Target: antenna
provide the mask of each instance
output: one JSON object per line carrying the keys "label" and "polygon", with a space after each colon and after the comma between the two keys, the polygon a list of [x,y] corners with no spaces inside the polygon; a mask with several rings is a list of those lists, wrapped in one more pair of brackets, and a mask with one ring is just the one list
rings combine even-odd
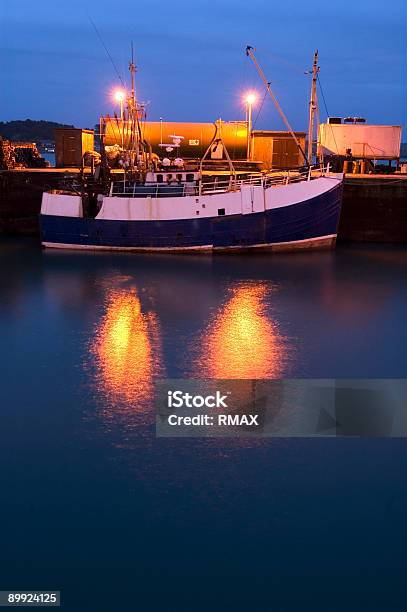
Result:
{"label": "antenna", "polygon": [[[311,164],[312,160],[313,140],[314,132],[315,116],[317,119],[317,130],[319,127],[319,117],[317,95],[317,80],[319,71],[318,60],[318,50],[316,50],[314,54],[314,58],[312,72],[312,78],[311,93],[309,105],[309,117],[308,140],[308,156],[307,154],[308,163]],[[308,70],[305,74],[309,74]]]}
{"label": "antenna", "polygon": [[288,120],[278,102],[271,88],[271,83],[267,81],[265,76],[254,55],[254,51],[255,49],[251,46],[246,46],[246,54],[253,62],[269,94],[288,129],[303,157],[305,161],[306,166],[309,166],[308,160],[306,155],[301,146]]}

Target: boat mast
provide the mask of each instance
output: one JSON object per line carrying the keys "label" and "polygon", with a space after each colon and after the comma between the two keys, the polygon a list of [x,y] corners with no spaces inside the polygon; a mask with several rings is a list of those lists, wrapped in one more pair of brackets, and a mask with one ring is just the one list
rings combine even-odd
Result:
{"label": "boat mast", "polygon": [[131,99],[133,108],[135,108],[135,76],[136,70],[137,70],[132,57],[132,59],[129,64],[129,69],[131,76]]}
{"label": "boat mast", "polygon": [[311,95],[309,105],[309,117],[308,140],[308,156],[307,154],[308,163],[312,164],[313,142],[315,119],[316,117],[317,130],[319,133],[319,115],[318,111],[317,88],[317,81],[319,69],[318,64],[318,50],[316,50],[314,54],[314,59],[313,63],[312,76]]}
{"label": "boat mast", "polygon": [[137,71],[137,68],[134,62],[133,49],[133,42],[131,45],[131,60],[129,63],[129,70],[131,77],[131,89],[130,96],[128,100],[128,110],[131,134],[130,135],[130,148],[133,152],[132,159],[132,165],[139,167],[143,162],[146,163],[142,128],[140,121],[140,115],[143,109],[142,105],[139,105],[136,94],[135,81],[135,75]]}
{"label": "boat mast", "polygon": [[137,144],[137,134],[135,130],[135,125],[137,121],[137,113],[135,93],[135,76],[137,69],[133,57],[133,43],[131,46],[131,60],[129,63],[129,70],[131,77],[131,90],[130,97],[128,103],[129,116],[131,129],[131,149],[133,150],[138,149]]}
{"label": "boat mast", "polygon": [[250,46],[246,46],[246,54],[253,62],[263,82],[266,87],[266,89],[274,103],[287,128],[294,140],[304,159],[306,166],[309,166],[308,159],[299,142],[288,120],[278,102],[271,88],[271,84],[267,80],[255,57],[253,52],[254,48]]}

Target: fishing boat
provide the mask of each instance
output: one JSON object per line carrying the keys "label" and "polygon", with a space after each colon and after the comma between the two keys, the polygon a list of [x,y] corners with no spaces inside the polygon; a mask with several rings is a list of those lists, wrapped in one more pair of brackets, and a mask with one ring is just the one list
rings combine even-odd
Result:
{"label": "fishing boat", "polygon": [[48,192],[43,194],[40,222],[42,246],[71,249],[154,251],[226,251],[270,249],[274,251],[324,247],[332,247],[335,243],[342,199],[342,175],[330,174],[328,168],[321,168],[314,172],[298,173],[291,178],[287,176],[248,178],[223,186],[218,183],[203,184],[197,172],[176,172],[176,184],[168,182],[175,176],[173,172],[150,173],[143,184],[128,181],[112,182],[111,194],[99,197],[100,208],[93,217],[85,211],[82,196],[63,192]]}
{"label": "fishing boat", "polygon": [[[119,171],[110,172],[106,190],[97,193],[50,191],[43,194],[40,223],[42,245],[47,248],[173,252],[227,252],[269,250],[274,251],[332,247],[335,243],[341,208],[343,175],[329,172],[329,166],[307,167],[294,172],[256,173],[239,177],[222,139],[222,121],[216,122],[215,136],[196,168],[177,156],[177,146],[183,137],[174,134],[172,143],[163,146],[165,156],[161,159],[152,153],[151,148],[143,137],[141,115],[143,110],[136,100],[134,83],[135,65],[129,62],[132,82],[126,120],[122,115],[120,125],[122,146],[119,151]],[[205,177],[204,164],[207,156],[214,147],[222,149],[229,165],[227,176]]]}

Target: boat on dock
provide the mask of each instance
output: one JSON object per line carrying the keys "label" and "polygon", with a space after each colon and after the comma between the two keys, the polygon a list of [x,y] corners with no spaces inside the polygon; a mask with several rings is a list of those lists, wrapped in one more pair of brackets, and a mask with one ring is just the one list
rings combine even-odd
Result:
{"label": "boat on dock", "polygon": [[[267,250],[280,251],[331,247],[335,244],[341,209],[343,175],[331,173],[328,166],[311,167],[305,155],[305,166],[293,172],[271,172],[237,173],[222,136],[222,120],[217,121],[213,138],[201,160],[193,164],[185,162],[178,154],[183,135],[173,134],[171,143],[161,143],[163,157],[154,154],[143,133],[144,107],[136,101],[134,84],[135,66],[132,60],[129,65],[131,76],[131,93],[127,102],[127,116],[122,107],[120,120],[115,118],[122,146],[104,147],[103,137],[106,130],[102,121],[100,130],[102,145],[101,165],[94,169],[94,182],[84,179],[84,187],[78,191],[53,190],[43,194],[40,218],[41,243],[45,248],[174,252],[234,252]],[[226,174],[205,173],[205,163],[216,149],[229,166]],[[295,134],[289,125],[290,132],[299,147]],[[253,56],[252,47],[248,52]]]}

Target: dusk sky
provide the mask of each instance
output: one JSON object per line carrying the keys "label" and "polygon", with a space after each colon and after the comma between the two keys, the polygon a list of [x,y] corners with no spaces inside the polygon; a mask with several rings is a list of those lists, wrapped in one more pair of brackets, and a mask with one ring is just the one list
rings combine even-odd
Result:
{"label": "dusk sky", "polygon": [[[218,0],[218,2],[177,0],[140,3],[130,0],[112,1],[72,0],[68,2],[20,0],[1,4],[1,67],[0,120],[33,118],[72,123],[79,127],[92,127],[102,113],[115,112],[111,92],[120,82],[89,20],[89,15],[95,23],[123,78],[128,79],[127,65],[133,40],[138,68],[137,85],[139,99],[148,102],[148,119],[211,121],[219,117],[228,120],[244,118],[242,98],[245,91],[253,89],[259,92],[259,101],[254,111],[254,119],[265,94],[255,68],[244,52],[247,43],[255,47],[257,58],[295,129],[306,129],[310,80],[303,72],[311,67],[314,49],[319,49],[321,70],[320,75],[329,113],[334,116],[359,115],[374,123],[405,124],[407,117],[407,95],[405,65],[405,37],[407,33],[407,1],[363,0],[351,3],[326,1]],[[270,100],[266,100],[255,128],[284,129]],[[325,109],[320,95],[321,116],[325,119]]]}

